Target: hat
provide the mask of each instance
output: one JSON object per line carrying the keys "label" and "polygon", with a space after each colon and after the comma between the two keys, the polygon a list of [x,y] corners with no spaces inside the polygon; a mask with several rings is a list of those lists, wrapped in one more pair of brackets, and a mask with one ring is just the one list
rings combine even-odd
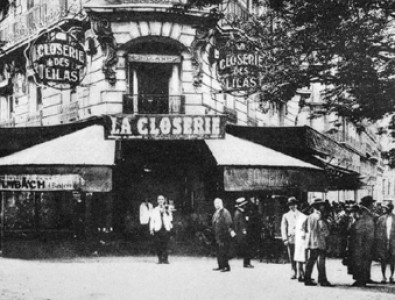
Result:
{"label": "hat", "polygon": [[288,200],[288,206],[295,205],[299,204],[298,203],[297,199],[296,198],[292,196],[293,197],[289,197]]}
{"label": "hat", "polygon": [[239,207],[246,205],[248,202],[244,197],[239,197],[241,198],[236,199],[236,205],[234,206]]}
{"label": "hat", "polygon": [[365,207],[369,206],[370,205],[376,201],[377,200],[375,200],[370,196],[367,196],[363,197],[360,201],[360,205],[364,206]]}
{"label": "hat", "polygon": [[316,200],[315,198],[311,204],[312,207],[317,207],[321,205],[325,205],[325,201],[324,201],[321,199],[317,198]]}
{"label": "hat", "polygon": [[388,203],[384,203],[383,202],[382,207],[388,209],[386,210],[392,211],[394,208],[394,204],[393,206],[392,202],[386,202]]}

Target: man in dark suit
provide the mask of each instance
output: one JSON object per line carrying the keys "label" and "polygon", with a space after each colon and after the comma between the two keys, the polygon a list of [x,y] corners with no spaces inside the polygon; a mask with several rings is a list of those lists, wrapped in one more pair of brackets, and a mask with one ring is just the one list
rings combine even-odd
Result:
{"label": "man in dark suit", "polygon": [[243,264],[244,268],[254,268],[251,264],[252,252],[253,245],[250,244],[248,228],[249,217],[246,213],[246,208],[248,201],[244,197],[236,199],[236,206],[235,204],[236,209],[234,215],[233,224],[234,222],[234,230],[236,234],[235,239],[236,237],[238,253],[243,259]]}
{"label": "man in dark suit", "polygon": [[217,245],[217,250],[218,268],[212,269],[215,271],[228,272],[230,271],[229,260],[229,254],[231,239],[235,234],[232,228],[232,220],[231,215],[228,210],[223,207],[223,201],[219,198],[214,199],[214,206],[216,210],[214,214],[212,219],[213,231],[215,236],[215,240]]}

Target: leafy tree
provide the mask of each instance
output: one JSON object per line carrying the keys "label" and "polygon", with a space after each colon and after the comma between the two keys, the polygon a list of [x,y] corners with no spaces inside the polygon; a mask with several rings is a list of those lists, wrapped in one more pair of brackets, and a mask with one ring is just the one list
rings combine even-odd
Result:
{"label": "leafy tree", "polygon": [[[321,82],[325,88],[324,99],[328,109],[333,109],[356,120],[366,119],[375,120],[380,118],[386,113],[395,111],[395,37],[395,0],[254,0],[255,5],[261,6],[261,14],[252,15],[249,20],[233,19],[231,24],[235,29],[233,33],[226,37],[225,47],[232,49],[234,43],[243,40],[253,49],[265,57],[265,66],[260,72],[262,77],[261,100],[274,100],[289,101],[297,89],[308,86],[310,82]],[[186,9],[196,6],[204,6],[208,4],[218,4],[224,1],[197,1],[190,1]]]}

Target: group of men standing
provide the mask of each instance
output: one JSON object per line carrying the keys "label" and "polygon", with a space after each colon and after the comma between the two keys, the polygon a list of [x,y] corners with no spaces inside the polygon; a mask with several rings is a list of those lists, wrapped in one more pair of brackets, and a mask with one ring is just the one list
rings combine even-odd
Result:
{"label": "group of men standing", "polygon": [[255,243],[257,239],[256,235],[258,224],[254,210],[249,209],[253,204],[251,203],[243,197],[236,199],[235,210],[233,220],[229,211],[224,207],[222,199],[216,198],[214,201],[215,212],[212,219],[213,228],[217,250],[218,267],[213,269],[214,271],[229,272],[231,269],[229,264],[230,252],[232,244],[236,246],[237,254],[243,258],[243,268],[253,268],[251,261],[254,255]]}
{"label": "group of men standing", "polygon": [[[336,226],[340,229],[340,245],[342,249],[343,264],[347,265],[348,273],[352,275],[354,280],[353,286],[365,286],[372,281],[370,276],[371,262],[375,258],[381,261],[383,277],[382,284],[387,282],[385,274],[387,262],[390,264],[390,273],[389,282],[394,284],[395,250],[395,216],[392,212],[393,204],[383,205],[387,212],[381,216],[376,215],[373,211],[374,200],[370,195],[362,198],[359,205],[347,202],[344,212],[337,218],[331,218],[328,210],[327,203],[320,199],[314,199],[309,208],[310,214],[306,215],[297,209],[298,201],[293,197],[287,199],[290,211],[283,215],[281,224],[282,238],[288,250],[292,270],[291,279],[297,278],[307,286],[318,285],[311,277],[314,266],[317,261],[318,277],[318,284],[322,286],[333,286],[327,279],[325,266],[327,243],[327,238],[330,234],[331,227]],[[305,263],[305,272],[302,268]]]}

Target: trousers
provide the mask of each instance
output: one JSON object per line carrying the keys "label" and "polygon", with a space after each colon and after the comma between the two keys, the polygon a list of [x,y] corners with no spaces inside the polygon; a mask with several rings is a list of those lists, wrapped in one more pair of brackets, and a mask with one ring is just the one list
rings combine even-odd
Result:
{"label": "trousers", "polygon": [[307,281],[311,280],[312,271],[313,271],[314,265],[317,261],[318,277],[318,281],[319,283],[323,283],[327,282],[326,271],[325,263],[326,259],[326,257],[325,250],[319,249],[309,249],[308,254],[309,252],[308,259],[306,265],[305,277],[305,281]]}

